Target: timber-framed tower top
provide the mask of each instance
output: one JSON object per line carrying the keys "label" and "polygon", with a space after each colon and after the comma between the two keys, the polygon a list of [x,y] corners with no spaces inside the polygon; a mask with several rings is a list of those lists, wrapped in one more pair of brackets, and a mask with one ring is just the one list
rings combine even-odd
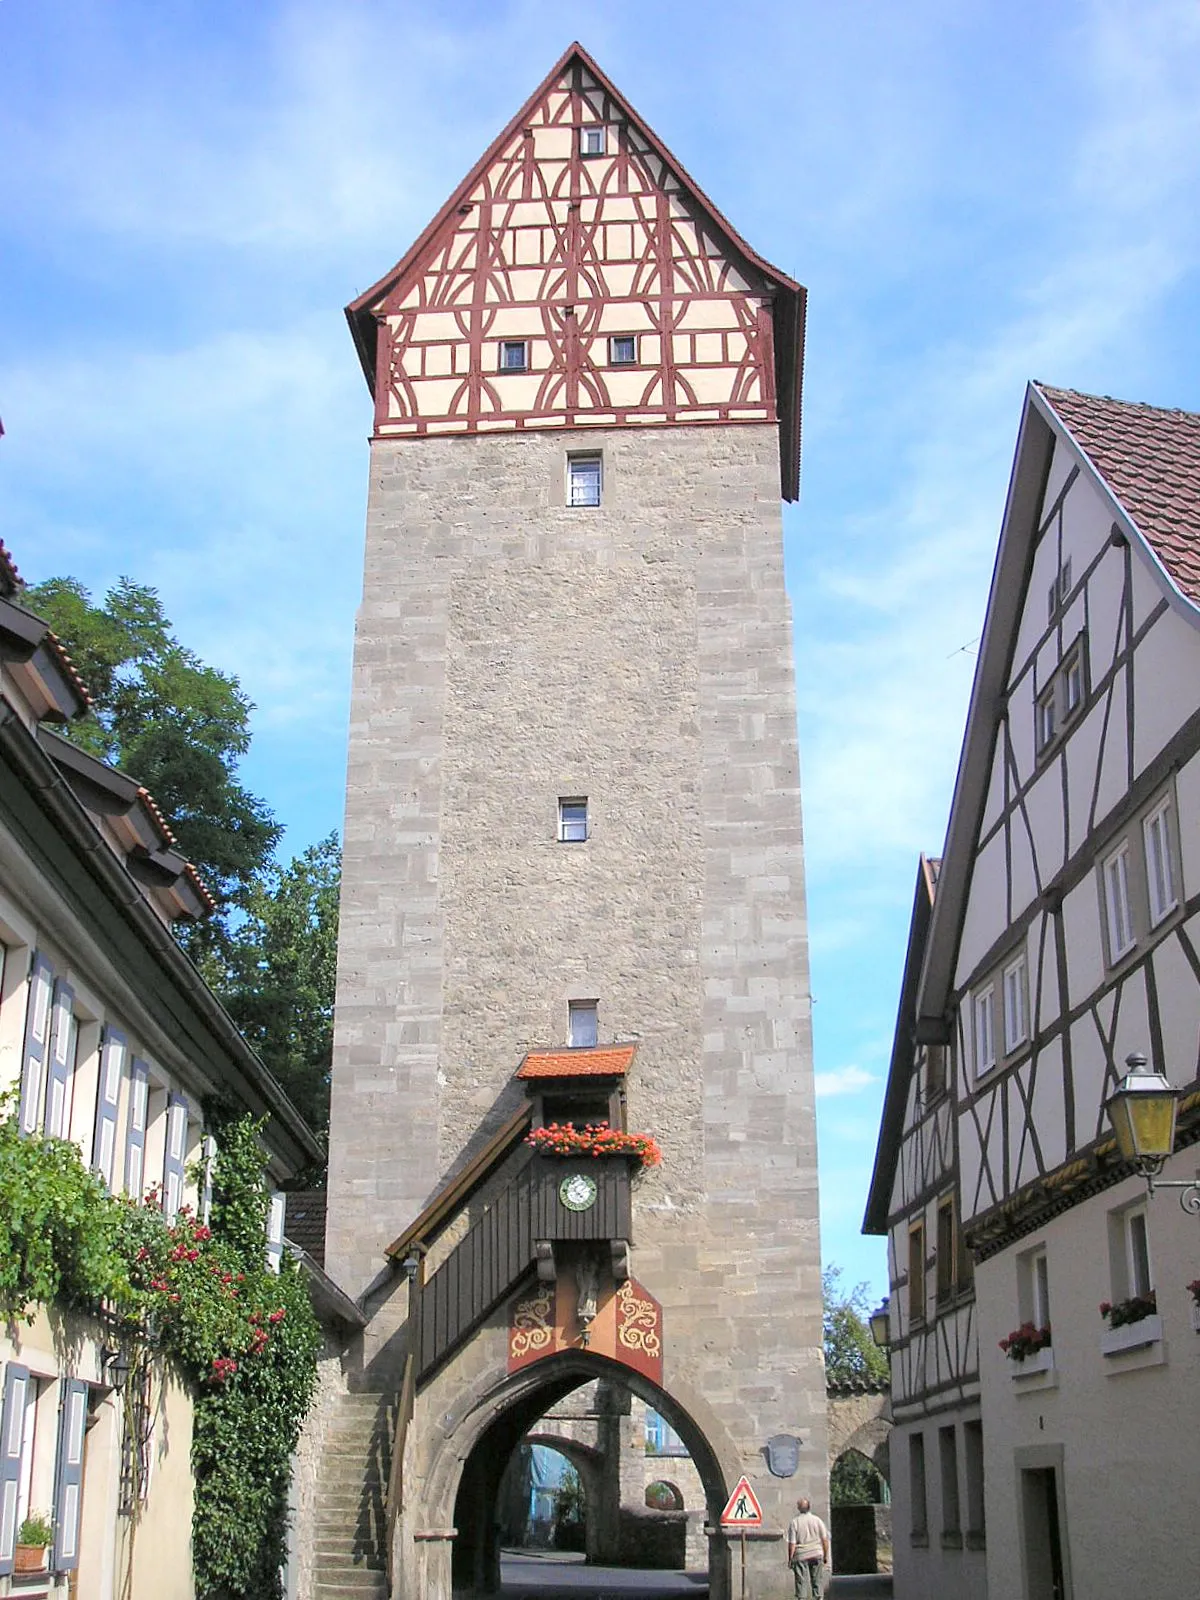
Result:
{"label": "timber-framed tower top", "polygon": [[530,430],[762,423],[779,425],[781,493],[789,501],[798,497],[806,291],[758,255],[714,206],[578,43],[572,45],[468,174],[399,263],[346,309],[374,402],[376,439]]}

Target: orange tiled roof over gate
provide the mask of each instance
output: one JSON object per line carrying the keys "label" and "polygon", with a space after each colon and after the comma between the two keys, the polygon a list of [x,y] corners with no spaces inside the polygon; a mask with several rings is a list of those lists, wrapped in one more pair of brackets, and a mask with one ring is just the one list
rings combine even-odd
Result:
{"label": "orange tiled roof over gate", "polygon": [[1200,414],[1087,395],[1037,384],[1039,390],[1098,470],[1184,595],[1200,605]]}
{"label": "orange tiled roof over gate", "polygon": [[632,1061],[636,1045],[586,1048],[575,1047],[558,1050],[531,1051],[526,1055],[517,1073],[518,1078],[554,1078],[625,1075]]}

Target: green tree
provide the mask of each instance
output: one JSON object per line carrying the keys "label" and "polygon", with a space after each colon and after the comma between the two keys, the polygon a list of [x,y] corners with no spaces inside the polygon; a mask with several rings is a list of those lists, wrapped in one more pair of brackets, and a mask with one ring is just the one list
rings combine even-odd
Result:
{"label": "green tree", "polygon": [[824,1345],[827,1381],[837,1383],[860,1381],[888,1381],[889,1365],[886,1355],[873,1342],[868,1324],[869,1302],[867,1286],[864,1282],[847,1291],[841,1287],[842,1270],[835,1266],[827,1266],[822,1273]]}
{"label": "green tree", "polygon": [[25,604],[50,624],[71,655],[94,700],[94,714],[66,730],[76,743],[127,773],[151,792],[176,836],[182,853],[198,868],[218,903],[217,918],[186,931],[182,938],[195,955],[210,951],[228,936],[230,910],[246,907],[257,875],[268,862],[282,831],[266,804],[237,781],[237,764],[248,748],[251,705],[235,677],[208,666],[176,639],[156,591],[123,577],[97,606],[86,588],[73,578],[52,578],[25,591]]}
{"label": "green tree", "polygon": [[223,971],[215,977],[227,1008],[252,1047],[280,1081],[311,1126],[322,1131],[328,1123],[341,858],[338,835],[333,833],[285,866],[272,865],[259,875],[248,896],[245,916],[233,931]]}

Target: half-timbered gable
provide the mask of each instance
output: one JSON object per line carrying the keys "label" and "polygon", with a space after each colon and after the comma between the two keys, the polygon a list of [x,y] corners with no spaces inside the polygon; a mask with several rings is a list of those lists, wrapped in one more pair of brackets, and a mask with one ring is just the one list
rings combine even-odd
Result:
{"label": "half-timbered gable", "polygon": [[954,1114],[956,1059],[947,1043],[918,1041],[915,1025],[916,996],[941,862],[921,857],[875,1167],[863,1227],[866,1233],[887,1235],[889,1279],[888,1313],[893,1431],[891,1451],[897,1593],[907,1596],[978,1597],[984,1592],[983,1548],[982,1442],[978,1389],[978,1362],[972,1257],[963,1247]]}
{"label": "half-timbered gable", "polygon": [[[956,1143],[965,1233],[976,1257],[982,1412],[986,1428],[991,1548],[1020,1552],[1020,1562],[988,1560],[991,1599],[1098,1593],[1105,1580],[1104,1459],[1118,1437],[1130,1473],[1153,1486],[1165,1526],[1192,1525],[1177,1483],[1186,1479],[1198,1411],[1191,1399],[1200,1368],[1187,1283],[1195,1278],[1196,1226],[1164,1197],[1154,1200],[1117,1154],[1104,1105],[1134,1053],[1144,1054],[1182,1090],[1179,1147],[1167,1175],[1192,1177],[1200,1119],[1200,417],[1031,385],[1027,394],[916,1007],[917,1038],[948,1047],[956,1063]],[[1158,1593],[1186,1589],[1200,1554],[1200,1538],[1162,1540],[1141,1578]]]}
{"label": "half-timbered gable", "polygon": [[[1200,893],[1200,856],[1178,818],[1200,812],[1199,616],[1184,515],[1172,503],[1181,455],[1165,444],[1158,473],[1132,474],[1143,496],[1136,512],[1117,495],[1130,489],[1103,470],[1163,431],[1196,451],[1200,420],[1036,387],[1030,389],[947,849],[956,876],[947,884],[959,918],[937,928],[922,1001],[926,1032],[937,1032],[931,1013],[949,1017],[955,1053],[963,1064],[960,1141],[965,1216],[979,1219],[1107,1142],[1103,1104],[1134,1049],[1167,1060],[1178,1082],[1195,1078],[1199,938],[1188,896]],[[1168,510],[1157,516],[1149,507],[1157,475]]]}
{"label": "half-timbered gable", "polygon": [[796,498],[804,290],[761,258],[743,241],[578,45],[571,48],[468,175],[400,263],[347,309],[374,397],[376,436],[691,423],[779,422],[784,497]]}

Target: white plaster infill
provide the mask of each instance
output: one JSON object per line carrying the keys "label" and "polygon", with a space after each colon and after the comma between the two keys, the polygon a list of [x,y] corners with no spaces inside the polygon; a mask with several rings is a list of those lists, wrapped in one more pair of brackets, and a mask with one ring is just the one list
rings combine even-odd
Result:
{"label": "white plaster infill", "polygon": [[1043,1376],[1055,1373],[1055,1366],[1053,1346],[1047,1345],[1032,1353],[1019,1362],[1009,1360],[1010,1376],[1013,1382],[1037,1376]]}
{"label": "white plaster infill", "polygon": [[1118,1355],[1147,1346],[1162,1343],[1162,1323],[1160,1315],[1155,1314],[1116,1328],[1107,1328],[1102,1331],[1100,1341],[1101,1353],[1106,1357]]}

